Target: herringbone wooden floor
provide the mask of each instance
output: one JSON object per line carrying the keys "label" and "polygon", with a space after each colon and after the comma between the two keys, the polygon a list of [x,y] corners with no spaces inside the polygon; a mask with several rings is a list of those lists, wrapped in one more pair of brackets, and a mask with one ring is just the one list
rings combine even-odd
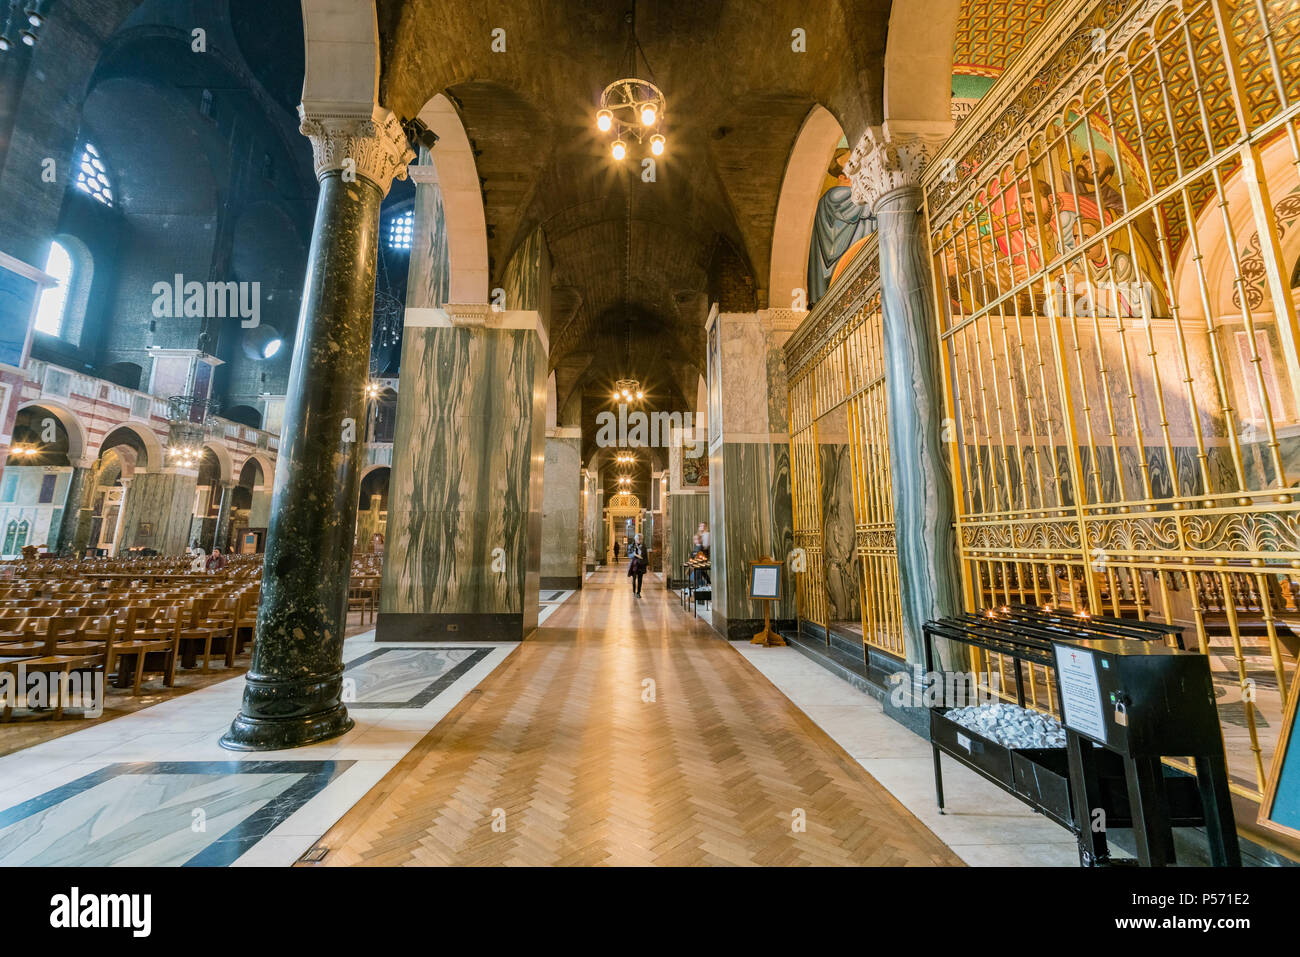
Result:
{"label": "herringbone wooden floor", "polygon": [[935,865],[960,863],[956,856],[718,635],[680,609],[675,597],[647,579],[642,600],[633,598],[626,580],[617,571],[599,573],[473,692],[321,839],[327,865],[745,865]]}

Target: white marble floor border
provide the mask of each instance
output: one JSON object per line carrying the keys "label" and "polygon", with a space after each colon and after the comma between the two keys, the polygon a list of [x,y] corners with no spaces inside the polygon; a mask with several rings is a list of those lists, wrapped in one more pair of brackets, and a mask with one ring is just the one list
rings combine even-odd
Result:
{"label": "white marble floor border", "polygon": [[0,810],[8,809],[116,762],[193,761],[352,761],[352,765],[234,862],[235,866],[287,866],[295,861],[403,757],[478,684],[520,646],[516,643],[435,641],[430,642],[375,643],[373,629],[345,640],[344,658],[347,663],[378,648],[461,647],[491,649],[489,654],[421,709],[357,709],[351,713],[357,725],[344,736],[304,748],[264,752],[231,752],[217,744],[240,706],[244,683],[242,675],[63,737],[0,757]]}
{"label": "white marble floor border", "polygon": [[935,800],[932,753],[928,742],[883,713],[883,705],[790,647],[766,648],[739,641],[731,645],[967,864],[1007,866],[1078,866],[1077,846],[1070,833],[963,766],[945,757],[942,764],[947,813],[939,814]]}

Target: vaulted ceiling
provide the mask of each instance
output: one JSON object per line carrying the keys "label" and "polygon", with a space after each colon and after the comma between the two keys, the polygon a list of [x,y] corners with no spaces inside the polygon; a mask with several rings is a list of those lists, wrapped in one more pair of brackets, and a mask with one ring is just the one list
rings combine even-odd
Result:
{"label": "vaulted ceiling", "polygon": [[[604,392],[604,383],[627,371],[643,378],[660,408],[691,409],[703,360],[703,326],[710,300],[734,310],[765,306],[772,232],[786,160],[804,118],[818,102],[833,112],[851,139],[880,120],[884,48],[890,0],[638,0],[635,12],[636,35],[667,101],[668,154],[659,162],[654,182],[642,182],[639,160],[616,164],[608,157],[606,140],[594,130],[593,116],[602,88],[626,72],[629,0],[509,0],[492,4],[452,4],[436,0],[378,0],[382,62],[381,101],[404,117],[415,116],[432,96],[445,92],[454,100],[474,147],[485,198],[493,279],[498,281],[513,251],[540,226],[553,259],[551,346],[561,408],[578,388]],[[491,50],[497,30],[504,30],[505,52]],[[806,53],[792,49],[796,29],[806,38]]]}

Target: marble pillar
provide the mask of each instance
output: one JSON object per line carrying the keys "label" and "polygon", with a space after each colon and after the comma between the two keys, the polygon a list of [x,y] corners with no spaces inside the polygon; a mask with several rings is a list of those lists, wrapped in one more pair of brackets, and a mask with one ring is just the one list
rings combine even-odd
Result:
{"label": "marble pillar", "polygon": [[354,725],[342,701],[342,652],[364,437],[365,405],[381,203],[394,175],[403,175],[412,155],[395,114],[377,107],[369,117],[303,117],[302,132],[311,139],[320,191],[284,412],[280,451],[277,457],[253,657],[245,684],[242,707],[221,743],[233,750],[266,750],[301,746],[343,734]]}
{"label": "marble pillar", "polygon": [[50,544],[50,550],[59,554],[80,555],[85,550],[78,551],[76,547],[83,512],[89,513],[93,503],[91,501],[97,476],[94,460],[74,462],[57,536]]}
{"label": "marble pillar", "polygon": [[955,504],[949,450],[943,442],[943,380],[920,180],[924,169],[942,137],[869,130],[854,150],[847,167],[856,201],[869,204],[877,215],[887,389],[890,422],[889,439],[904,637],[909,663],[922,661],[922,627],[927,620],[961,612],[962,598],[955,527]]}
{"label": "marble pillar", "polygon": [[[788,562],[794,544],[789,443],[785,413],[787,390],[782,345],[797,326],[799,315],[783,310],[765,310],[759,313],[714,315],[709,326],[708,386],[710,403],[709,476],[708,485],[711,571],[713,582],[712,622],[715,629],[730,639],[748,639],[763,628],[765,604],[748,598],[748,565],[766,556]],[[794,578],[787,566],[783,571],[782,600],[771,604],[773,627],[793,627],[795,619]],[[689,547],[699,523],[680,530],[674,514],[674,552],[679,541]]]}
{"label": "marble pillar", "polygon": [[251,489],[248,522],[248,527],[254,529],[264,529],[269,526],[272,500],[272,489],[268,486],[257,486]]}
{"label": "marble pillar", "polygon": [[116,553],[120,555],[132,548],[151,549],[162,555],[179,555],[185,552],[191,543],[193,511],[198,475],[197,471],[171,468],[153,472],[135,472],[124,498],[120,533],[116,541]]}
{"label": "marble pillar", "polygon": [[597,488],[598,475],[594,472],[584,469],[583,476],[583,496],[584,548],[585,552],[584,561],[585,571],[594,571],[600,561],[599,548],[601,533],[600,529],[602,517]]}
{"label": "marble pillar", "polygon": [[404,337],[385,559],[377,639],[384,641],[428,641],[452,636],[461,640],[521,640],[537,627],[540,575],[547,360],[538,314],[514,314],[459,306],[454,323],[442,309],[408,310]]}
{"label": "marble pillar", "polygon": [[549,432],[545,441],[545,459],[543,488],[540,587],[544,589],[578,589],[582,588],[584,556],[578,552],[582,537],[581,514],[582,485],[580,429],[558,428]]}
{"label": "marble pillar", "polygon": [[233,504],[233,494],[238,482],[231,480],[222,480],[221,485],[221,493],[214,537],[213,546],[224,553],[230,543],[231,519],[231,512]]}

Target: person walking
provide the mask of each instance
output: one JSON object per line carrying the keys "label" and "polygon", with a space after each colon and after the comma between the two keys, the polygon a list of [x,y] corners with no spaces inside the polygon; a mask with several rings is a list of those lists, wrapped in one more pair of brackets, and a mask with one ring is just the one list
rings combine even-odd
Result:
{"label": "person walking", "polygon": [[615,565],[619,559],[620,548],[618,540],[616,539],[613,544],[613,554]]}
{"label": "person walking", "polygon": [[637,598],[641,597],[642,583],[647,567],[645,547],[642,541],[642,536],[637,534],[634,541],[628,544],[628,554],[629,562],[628,577],[632,578],[634,594]]}

